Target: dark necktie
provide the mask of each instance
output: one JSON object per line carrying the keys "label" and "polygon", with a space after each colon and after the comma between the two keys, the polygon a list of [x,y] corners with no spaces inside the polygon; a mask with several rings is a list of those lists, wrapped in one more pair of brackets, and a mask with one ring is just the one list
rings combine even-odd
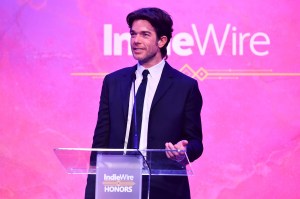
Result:
{"label": "dark necktie", "polygon": [[[129,135],[128,148],[138,149],[139,148],[139,144],[141,128],[143,111],[144,99],[146,90],[147,82],[147,76],[149,73],[149,71],[148,70],[144,70],[142,74],[143,76],[142,82],[141,83],[138,89],[137,93],[135,97],[135,103],[136,103],[133,107],[132,117],[130,131]],[[135,109],[136,107],[136,111]]]}

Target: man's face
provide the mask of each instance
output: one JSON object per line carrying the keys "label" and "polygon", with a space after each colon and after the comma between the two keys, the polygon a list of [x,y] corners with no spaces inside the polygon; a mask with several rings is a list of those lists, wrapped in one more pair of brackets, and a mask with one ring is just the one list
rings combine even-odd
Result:
{"label": "man's face", "polygon": [[162,57],[161,58],[160,48],[158,47],[162,46],[158,44],[162,43],[157,39],[157,36],[154,27],[146,20],[135,20],[132,25],[132,27],[130,31],[131,37],[131,48],[133,55],[134,58],[139,61],[140,64],[147,68],[157,64],[161,61]]}

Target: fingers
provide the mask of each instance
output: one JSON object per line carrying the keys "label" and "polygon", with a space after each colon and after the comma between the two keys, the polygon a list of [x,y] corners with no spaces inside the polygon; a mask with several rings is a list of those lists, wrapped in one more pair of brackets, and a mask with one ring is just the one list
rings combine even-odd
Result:
{"label": "fingers", "polygon": [[180,161],[184,159],[185,157],[185,152],[180,151],[178,150],[183,150],[185,151],[188,144],[188,142],[187,140],[183,140],[174,145],[170,142],[165,143],[165,149],[168,150],[173,150],[171,151],[166,151],[166,156],[171,159],[178,161]]}
{"label": "fingers", "polygon": [[186,160],[185,152],[187,148],[188,142],[187,140],[182,140],[177,143],[178,144],[173,145],[171,142],[167,142],[165,143],[166,155],[168,158],[178,162],[179,163],[187,164],[185,160]]}
{"label": "fingers", "polygon": [[187,140],[184,140],[180,141],[182,145],[185,149],[184,149],[185,151],[187,144],[188,146],[188,141]]}
{"label": "fingers", "polygon": [[[179,153],[175,151],[166,151],[166,153],[167,157],[173,159],[171,158],[175,158],[178,154],[179,156]],[[168,143],[165,143],[166,150],[177,150],[177,148],[170,142],[166,142]]]}

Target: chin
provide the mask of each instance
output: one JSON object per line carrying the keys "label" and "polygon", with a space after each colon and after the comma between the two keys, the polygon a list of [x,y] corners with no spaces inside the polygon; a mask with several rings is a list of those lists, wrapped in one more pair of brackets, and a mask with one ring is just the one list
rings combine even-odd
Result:
{"label": "chin", "polygon": [[143,62],[144,59],[140,56],[134,56],[134,60],[135,59],[140,62]]}

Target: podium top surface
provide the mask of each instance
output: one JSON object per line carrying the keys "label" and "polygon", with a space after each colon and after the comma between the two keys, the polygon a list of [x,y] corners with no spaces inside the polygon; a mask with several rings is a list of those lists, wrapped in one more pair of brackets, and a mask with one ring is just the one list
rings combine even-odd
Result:
{"label": "podium top surface", "polygon": [[[54,152],[59,160],[62,164],[68,173],[73,174],[96,174],[96,157],[98,154],[107,155],[130,156],[136,156],[143,159],[144,162],[142,170],[142,175],[164,175],[185,176],[193,174],[192,168],[185,151],[183,150],[176,150],[154,149],[139,150],[137,149],[111,149],[105,148],[101,149],[91,148],[55,148]],[[182,154],[182,158],[176,161],[171,159],[167,158],[166,153],[171,152],[178,153]]]}

